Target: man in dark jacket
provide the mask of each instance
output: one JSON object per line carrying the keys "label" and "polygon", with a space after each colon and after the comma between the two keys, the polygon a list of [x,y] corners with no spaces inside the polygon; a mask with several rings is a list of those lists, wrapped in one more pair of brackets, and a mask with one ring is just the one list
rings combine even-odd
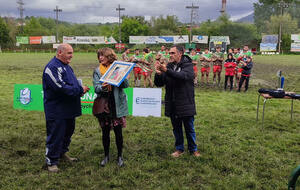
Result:
{"label": "man in dark jacket", "polygon": [[169,50],[170,58],[170,63],[166,65],[155,65],[156,72],[154,81],[156,86],[161,87],[165,85],[166,90],[165,99],[165,115],[170,117],[173,128],[173,132],[175,137],[175,143],[176,151],[171,155],[174,157],[178,157],[182,155],[184,151],[184,140],[182,128],[182,123],[184,126],[188,143],[188,148],[191,153],[197,157],[201,155],[197,150],[196,140],[196,136],[194,128],[194,115],[196,114],[194,94],[194,74],[192,60],[188,56],[184,55],[184,49],[180,46],[174,46]]}
{"label": "man in dark jacket", "polygon": [[249,84],[250,76],[251,76],[251,72],[253,65],[252,58],[251,56],[247,56],[245,62],[241,62],[243,71],[242,70],[241,78],[239,84],[238,92],[240,92],[242,86],[245,80],[245,92],[247,92]]}
{"label": "man in dark jacket", "polygon": [[68,151],[68,147],[71,141],[71,137],[75,128],[75,117],[80,116],[81,114],[81,106],[80,97],[89,90],[89,88],[81,85],[74,74],[72,69],[69,65],[73,56],[73,48],[68,44],[61,44],[57,49],[57,54],[45,67],[43,74],[44,109],[45,113],[47,133],[46,146],[46,162],[49,172],[58,172],[58,168],[57,165],[60,158],[70,161],[75,161],[78,159],[69,157],[66,153]]}

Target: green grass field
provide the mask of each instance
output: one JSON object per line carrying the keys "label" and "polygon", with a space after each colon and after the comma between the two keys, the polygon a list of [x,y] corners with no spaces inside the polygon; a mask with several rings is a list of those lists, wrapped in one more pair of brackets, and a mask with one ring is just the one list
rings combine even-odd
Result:
{"label": "green grass field", "polygon": [[[175,159],[169,156],[174,150],[174,139],[169,118],[139,117],[128,117],[128,126],[124,130],[124,155],[126,167],[118,168],[116,164],[116,148],[112,131],[111,156],[112,160],[107,167],[102,168],[98,165],[104,154],[101,139],[101,133],[96,119],[90,115],[83,115],[77,119],[76,128],[70,148],[70,154],[79,158],[80,162],[73,164],[62,162],[60,166],[61,172],[57,174],[50,174],[42,168],[44,161],[46,131],[44,112],[13,110],[13,90],[14,84],[41,84],[41,78],[44,65],[55,55],[51,54],[0,53],[0,171],[0,189],[151,189],[206,189],[211,190],[222,189],[287,189],[287,184],[290,173],[300,162],[300,101],[294,101],[294,120],[290,122],[290,100],[270,100],[267,104],[263,129],[261,123],[256,121],[257,89],[264,87],[276,87],[276,73],[280,68],[286,78],[285,90],[300,93],[300,69],[299,56],[292,55],[280,56],[255,56],[253,75],[250,81],[250,89],[248,93],[225,92],[216,87],[202,88],[198,87],[196,91],[197,113],[195,120],[198,147],[202,155],[200,158],[194,158],[187,153],[182,157]],[[95,54],[87,53],[75,53],[71,64],[77,76],[82,79],[85,84],[92,85],[92,77],[93,69],[98,65]]]}

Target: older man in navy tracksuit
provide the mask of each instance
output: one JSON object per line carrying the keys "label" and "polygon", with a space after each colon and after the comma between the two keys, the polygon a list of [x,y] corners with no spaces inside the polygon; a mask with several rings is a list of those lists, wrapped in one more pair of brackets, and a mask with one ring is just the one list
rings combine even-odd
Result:
{"label": "older man in navy tracksuit", "polygon": [[75,128],[75,117],[80,116],[81,114],[81,106],[80,97],[90,89],[85,86],[80,85],[72,69],[69,65],[73,56],[73,50],[71,46],[67,44],[62,44],[58,47],[56,56],[46,65],[43,74],[44,107],[46,122],[47,133],[46,146],[46,163],[50,172],[58,172],[58,168],[57,165],[60,158],[70,161],[76,161],[76,158],[72,158],[67,155],[69,145],[71,141],[71,137]]}

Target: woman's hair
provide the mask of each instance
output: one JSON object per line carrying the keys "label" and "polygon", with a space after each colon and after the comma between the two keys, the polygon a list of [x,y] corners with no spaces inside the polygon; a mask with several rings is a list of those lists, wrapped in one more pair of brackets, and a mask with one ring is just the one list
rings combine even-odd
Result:
{"label": "woman's hair", "polygon": [[[228,59],[233,59],[233,54],[231,53],[230,52],[227,56]],[[231,56],[231,58],[228,57]]]}
{"label": "woman's hair", "polygon": [[109,63],[113,63],[116,59],[117,61],[117,56],[113,49],[105,47],[105,48],[98,49],[97,53],[97,57],[99,61],[99,57],[102,56],[106,57],[107,58]]}

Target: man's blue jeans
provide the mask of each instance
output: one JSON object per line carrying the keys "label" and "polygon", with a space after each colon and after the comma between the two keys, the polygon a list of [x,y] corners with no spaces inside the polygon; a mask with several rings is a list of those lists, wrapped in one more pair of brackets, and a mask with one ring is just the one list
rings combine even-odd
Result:
{"label": "man's blue jeans", "polygon": [[188,144],[188,149],[190,152],[194,152],[197,151],[196,138],[196,136],[194,126],[194,116],[179,117],[175,116],[171,116],[170,118],[172,123],[173,129],[173,133],[175,137],[175,144],[176,150],[184,151],[184,139],[183,135],[182,124],[184,125],[186,136]]}

